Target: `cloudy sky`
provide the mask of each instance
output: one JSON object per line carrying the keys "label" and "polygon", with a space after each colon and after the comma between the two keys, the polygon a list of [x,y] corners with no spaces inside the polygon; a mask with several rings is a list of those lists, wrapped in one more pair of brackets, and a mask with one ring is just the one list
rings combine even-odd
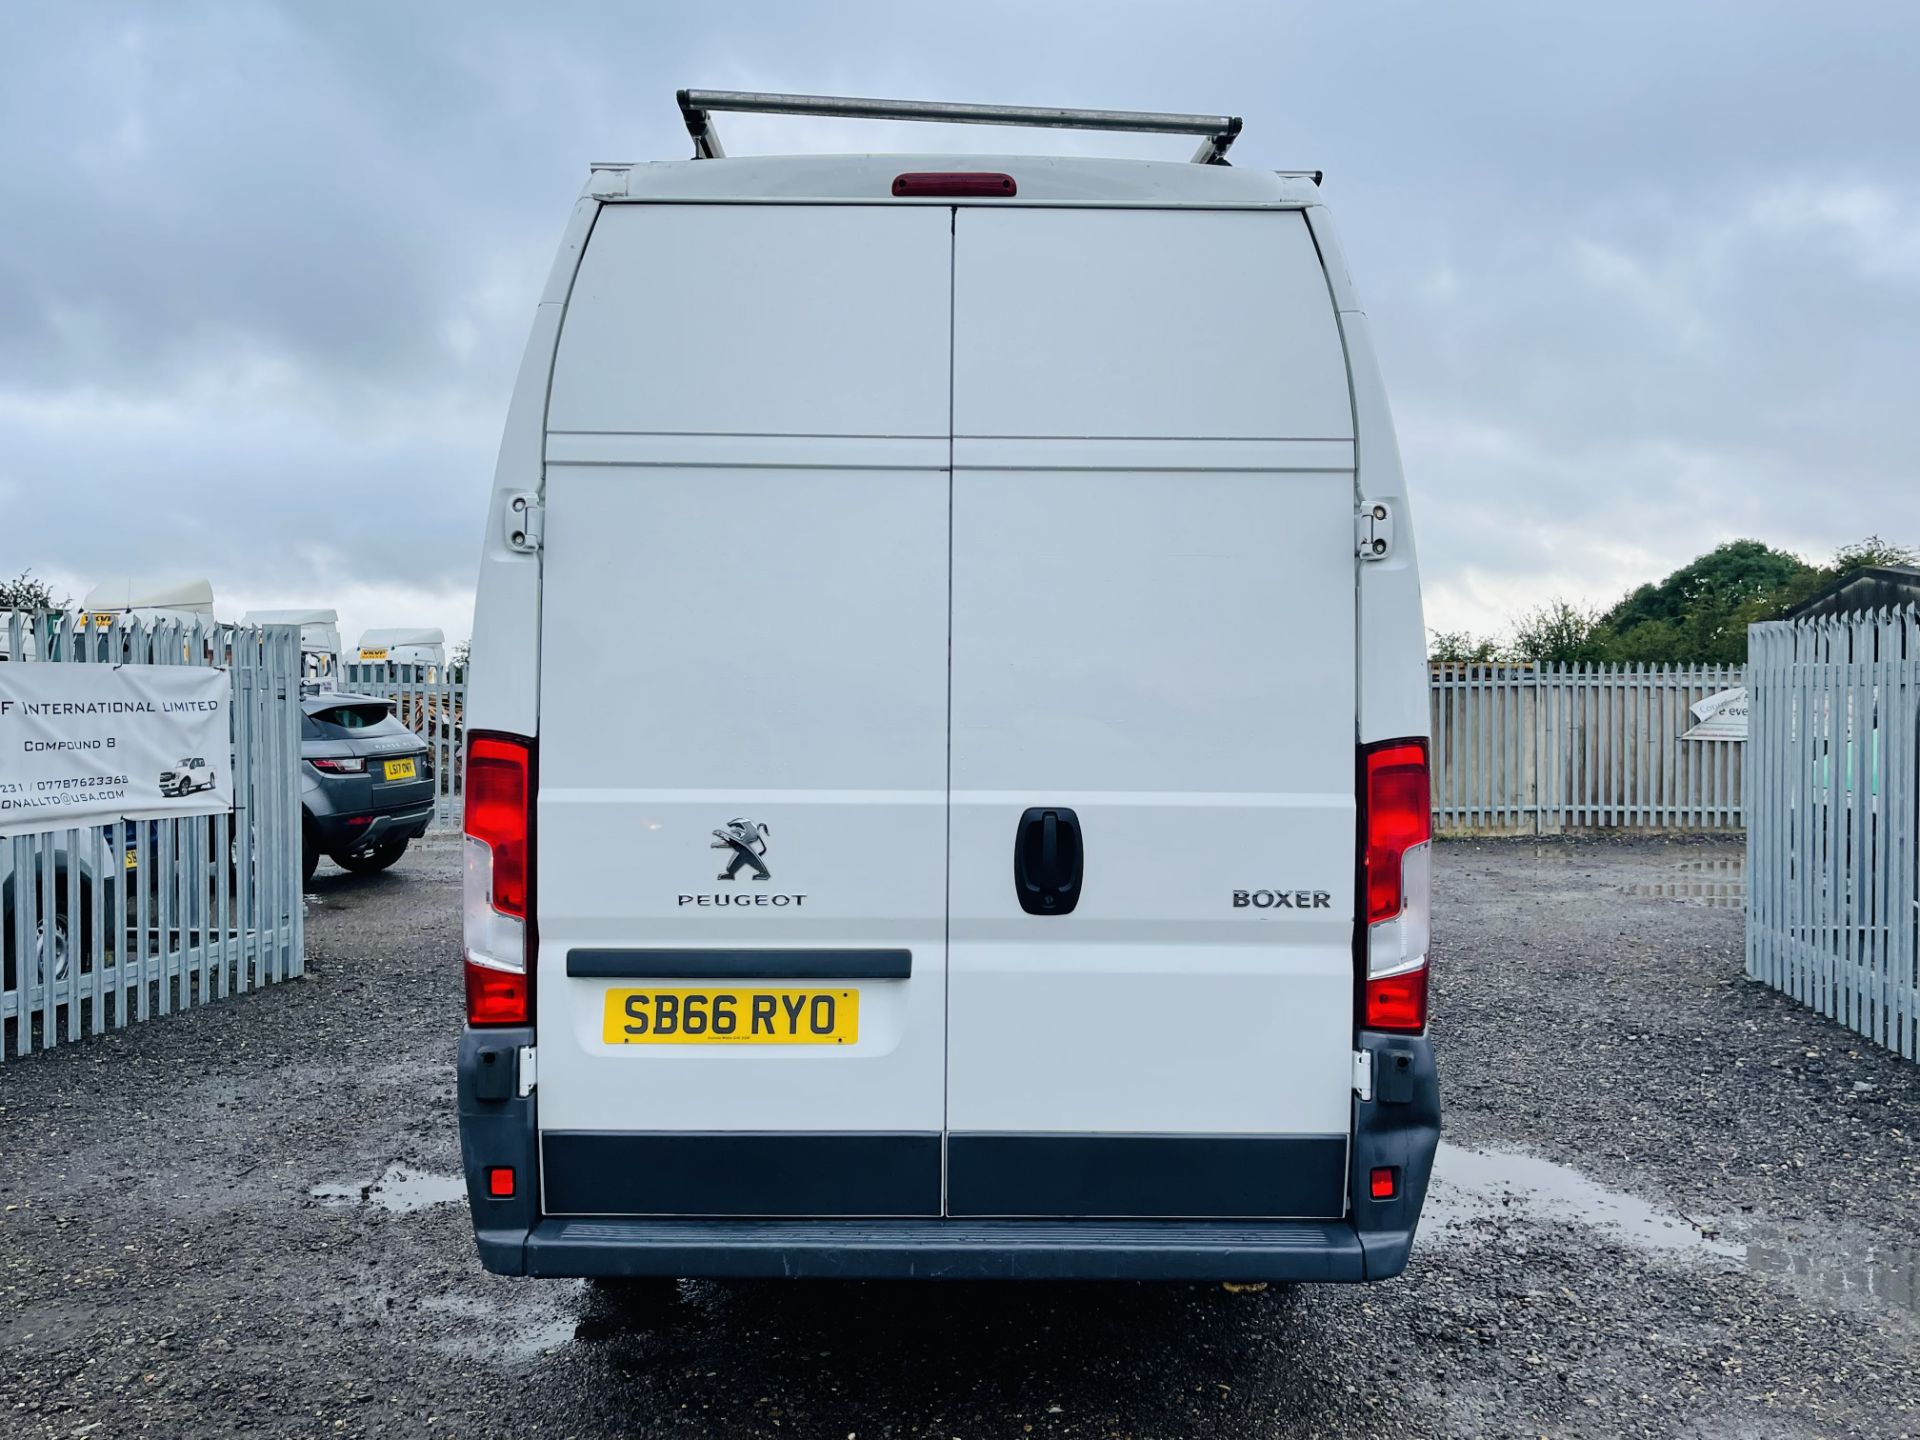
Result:
{"label": "cloudy sky", "polygon": [[[1241,113],[1240,165],[1321,169],[1387,373],[1420,524],[1430,626],[1487,629],[1552,594],[1600,602],[1724,539],[1750,535],[1815,557],[1868,532],[1920,544],[1920,6],[1898,5],[1407,5],[945,4],[219,4],[8,1],[0,25],[0,574],[30,567],[75,594],[109,574],[207,575],[224,617],[252,606],[336,605],[350,643],[365,625],[438,624],[463,637],[493,452],[536,293],[589,160],[682,158],[688,146],[671,95],[680,85]],[[732,152],[1006,146],[1009,134],[727,117]],[[1034,133],[1022,148],[1184,157],[1188,142]]]}

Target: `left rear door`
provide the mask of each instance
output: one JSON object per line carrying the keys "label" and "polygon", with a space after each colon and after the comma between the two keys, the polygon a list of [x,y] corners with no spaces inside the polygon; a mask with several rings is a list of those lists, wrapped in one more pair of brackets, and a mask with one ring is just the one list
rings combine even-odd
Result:
{"label": "left rear door", "polygon": [[[944,1093],[951,215],[934,207],[631,205],[601,212],[566,309],[549,408],[536,848],[538,1106],[546,1213],[781,1215],[938,1214]],[[763,1034],[755,1016],[769,995],[779,1008]]]}

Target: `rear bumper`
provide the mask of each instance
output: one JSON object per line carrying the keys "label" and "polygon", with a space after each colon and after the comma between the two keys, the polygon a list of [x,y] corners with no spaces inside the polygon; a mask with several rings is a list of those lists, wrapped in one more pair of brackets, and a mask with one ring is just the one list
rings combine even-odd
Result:
{"label": "rear bumper", "polygon": [[364,825],[351,824],[357,816],[331,813],[310,813],[310,822],[320,850],[327,852],[349,849],[353,850],[401,839],[411,840],[422,836],[432,821],[434,810],[431,801],[415,809],[376,814]]}
{"label": "rear bumper", "polygon": [[[535,1038],[532,1029],[468,1030],[462,1036],[457,1074],[462,1151],[481,1261],[494,1273],[559,1277],[593,1276],[1211,1280],[1356,1282],[1389,1279],[1407,1266],[1439,1134],[1438,1087],[1428,1038],[1362,1033],[1358,1042],[1374,1055],[1374,1098],[1354,1103],[1346,1217],[1338,1220],[1158,1219],[1006,1219],[947,1217],[776,1219],[619,1215],[542,1215],[539,1208],[539,1142],[532,1096],[519,1096],[514,1056]],[[512,1166],[520,1179],[511,1198],[490,1196],[485,1173],[495,1166]],[[1395,1194],[1387,1200],[1371,1199],[1368,1178],[1375,1166],[1396,1171]]]}
{"label": "rear bumper", "polygon": [[536,1276],[609,1276],[867,1278],[1355,1281],[1366,1279],[1364,1251],[1353,1228],[1343,1222],[1039,1221],[926,1219],[870,1221],[826,1220],[781,1221],[547,1218],[538,1223],[520,1246],[489,1253],[483,1236],[481,1250],[486,1268]]}

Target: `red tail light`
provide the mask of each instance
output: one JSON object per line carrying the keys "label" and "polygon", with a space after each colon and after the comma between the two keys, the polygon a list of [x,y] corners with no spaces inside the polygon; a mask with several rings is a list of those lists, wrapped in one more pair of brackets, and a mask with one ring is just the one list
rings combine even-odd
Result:
{"label": "red tail light", "polygon": [[1364,1028],[1418,1032],[1427,1022],[1427,956],[1430,927],[1430,861],[1431,823],[1429,749],[1424,738],[1383,742],[1364,748],[1361,806],[1364,829],[1363,871],[1366,902],[1366,972],[1361,1022]]}
{"label": "red tail light", "polygon": [[468,738],[465,783],[465,874],[463,906],[468,1023],[476,1025],[526,1024],[531,1018],[530,972],[531,964],[532,746],[519,737],[475,734]]}
{"label": "red tail light", "polygon": [[1388,742],[1368,748],[1365,754],[1366,875],[1369,923],[1390,919],[1402,912],[1403,899],[1401,862],[1406,850],[1431,840],[1430,784],[1426,740]]}
{"label": "red tail light", "polygon": [[1368,1029],[1417,1033],[1426,1027],[1428,1006],[1428,972],[1423,959],[1420,966],[1403,974],[1371,978],[1366,982],[1364,1026]]}
{"label": "red tail light", "polygon": [[469,950],[465,963],[465,986],[468,1024],[477,1026],[526,1024],[530,1014],[528,977],[525,971],[511,972],[477,963]]}

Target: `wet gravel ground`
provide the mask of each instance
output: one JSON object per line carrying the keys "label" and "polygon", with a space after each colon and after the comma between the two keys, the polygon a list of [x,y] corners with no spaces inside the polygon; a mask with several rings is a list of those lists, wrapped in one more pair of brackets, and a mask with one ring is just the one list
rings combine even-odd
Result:
{"label": "wet gravel ground", "polygon": [[1483,1435],[1898,1436],[1920,1429],[1915,1217],[1920,1217],[1920,1072],[1742,979],[1737,844],[1725,842],[1449,842],[1440,849],[1437,1021],[1448,1146],[1412,1270],[1376,1287],[1058,1286],[688,1283],[666,1298],[485,1276],[457,1192],[450,1059],[458,1022],[457,849],[439,840],[372,880],[323,870],[310,897],[308,978],[0,1069],[0,1431],[11,1436],[221,1435],[1050,1436]]}

